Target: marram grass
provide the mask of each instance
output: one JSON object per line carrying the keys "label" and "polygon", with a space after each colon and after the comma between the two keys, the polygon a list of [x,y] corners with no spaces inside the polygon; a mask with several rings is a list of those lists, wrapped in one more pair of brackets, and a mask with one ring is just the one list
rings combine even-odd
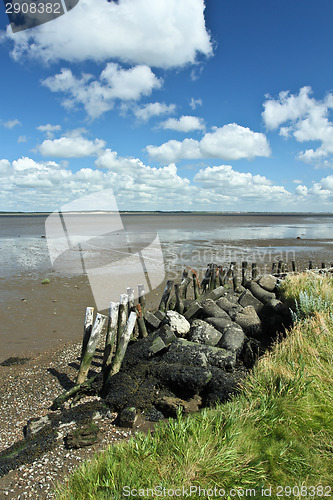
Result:
{"label": "marram grass", "polygon": [[[224,488],[226,495],[217,498],[234,498],[234,489],[243,488],[237,498],[248,489],[255,493],[257,498],[262,496],[262,488],[271,488],[270,498],[324,498],[326,492],[333,496],[333,490],[319,488],[332,486],[333,472],[333,367],[333,318],[331,308],[333,293],[333,279],[326,277],[313,278],[310,274],[287,279],[282,288],[283,294],[298,307],[298,321],[281,343],[276,344],[272,350],[260,359],[253,372],[244,383],[243,391],[228,403],[190,416],[171,420],[168,425],[159,425],[154,436],[137,435],[129,441],[109,448],[89,463],[85,464],[73,474],[65,485],[59,486],[57,500],[114,499],[126,498],[129,490],[136,490],[137,494],[148,493],[150,498],[159,498],[152,490],[158,487],[175,491],[179,488],[200,487],[204,489]],[[320,311],[308,310],[301,300],[302,292],[306,292],[310,301],[321,297],[327,304]],[[280,487],[286,487],[289,493],[288,487],[294,488],[291,495],[278,495]],[[191,498],[209,498],[198,493],[192,493]]]}

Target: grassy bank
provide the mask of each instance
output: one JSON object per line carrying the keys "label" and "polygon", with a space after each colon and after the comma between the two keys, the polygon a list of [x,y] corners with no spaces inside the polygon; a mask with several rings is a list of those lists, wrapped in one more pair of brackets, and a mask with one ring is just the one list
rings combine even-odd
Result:
{"label": "grassy bank", "polygon": [[[312,274],[288,279],[283,285],[283,293],[294,308],[297,322],[284,341],[276,345],[273,350],[262,358],[244,384],[243,392],[228,403],[186,418],[180,417],[166,426],[159,426],[154,437],[139,435],[129,442],[110,448],[93,462],[80,468],[58,494],[57,499],[116,499],[136,496],[163,497],[163,488],[185,498],[187,492],[193,498],[209,498],[214,491],[201,491],[216,488],[215,498],[262,497],[262,487],[270,498],[323,498],[333,495],[332,481],[333,475],[332,451],[333,415],[333,370],[332,366],[333,340],[333,279],[326,277],[316,277]],[[153,495],[154,487],[161,488]]]}

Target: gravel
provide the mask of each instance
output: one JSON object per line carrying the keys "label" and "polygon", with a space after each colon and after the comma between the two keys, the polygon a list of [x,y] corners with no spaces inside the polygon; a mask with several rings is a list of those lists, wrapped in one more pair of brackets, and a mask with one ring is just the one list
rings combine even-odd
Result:
{"label": "gravel", "polygon": [[[52,413],[49,409],[54,398],[70,387],[76,376],[79,364],[81,344],[71,345],[67,344],[56,351],[39,354],[23,365],[15,366],[0,366],[0,406],[1,410],[0,429],[0,452],[24,438],[23,430],[28,420],[35,417],[40,417]],[[30,463],[23,464],[17,469],[11,471],[0,479],[0,498],[6,498],[16,500],[28,498],[39,499],[55,499],[54,489],[56,484],[65,484],[69,475],[85,460],[91,460],[96,452],[102,451],[110,445],[129,438],[136,430],[118,428],[113,422],[117,415],[111,413],[107,416],[101,416],[93,421],[100,427],[102,440],[92,446],[74,450],[65,449],[63,438],[58,439],[54,448]],[[75,422],[65,427],[64,434],[75,428]],[[99,397],[86,397],[79,402],[86,403]],[[100,364],[101,352],[97,350],[96,364]]]}

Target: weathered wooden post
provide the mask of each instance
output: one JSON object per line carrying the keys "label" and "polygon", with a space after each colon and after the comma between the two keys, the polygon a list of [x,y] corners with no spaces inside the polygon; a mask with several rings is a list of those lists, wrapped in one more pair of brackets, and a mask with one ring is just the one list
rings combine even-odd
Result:
{"label": "weathered wooden post", "polygon": [[254,280],[258,277],[259,273],[259,270],[256,262],[252,263],[252,280]]}
{"label": "weathered wooden post", "polygon": [[93,327],[91,333],[89,340],[87,344],[85,352],[83,354],[76,382],[76,386],[82,384],[85,380],[90,367],[91,363],[93,357],[99,340],[101,335],[102,330],[107,321],[107,317],[98,313]]}
{"label": "weathered wooden post", "polygon": [[129,287],[127,288],[128,302],[128,314],[132,311],[133,311],[135,306],[134,305],[134,289]]}
{"label": "weathered wooden post", "polygon": [[137,320],[139,331],[139,337],[142,338],[147,337],[148,334],[145,322],[142,311],[141,305],[139,303],[136,307],[137,315]]}
{"label": "weathered wooden post", "polygon": [[247,261],[243,261],[242,264],[242,283],[241,281],[242,286],[246,286],[245,285],[247,281],[247,271],[248,263]]}
{"label": "weathered wooden post", "polygon": [[211,291],[215,289],[216,287],[216,264],[212,264],[211,269],[210,279],[209,286],[209,290]]}
{"label": "weathered wooden post", "polygon": [[119,372],[125,353],[135,325],[137,317],[136,312],[132,311],[129,316],[124,329],[121,337],[117,346],[115,356],[114,356],[108,379],[112,376]]}
{"label": "weathered wooden post", "polygon": [[321,263],[321,268],[324,269],[326,268],[326,263],[324,262]]}
{"label": "weathered wooden post", "polygon": [[211,264],[208,264],[208,266],[206,270],[205,275],[202,281],[201,286],[203,290],[203,292],[206,292],[208,285],[209,287],[211,272]]}
{"label": "weathered wooden post", "polygon": [[140,304],[142,311],[142,312],[144,315],[146,304],[145,289],[144,284],[139,284],[138,287],[139,304]]}
{"label": "weathered wooden post", "polygon": [[234,291],[237,290],[238,285],[237,272],[237,264],[235,261],[233,264],[232,275],[233,283],[233,287]]}
{"label": "weathered wooden post", "polygon": [[158,309],[163,312],[166,312],[167,310],[167,305],[174,282],[172,280],[168,280],[160,302],[159,307]]}
{"label": "weathered wooden post", "polygon": [[291,261],[292,267],[292,271],[295,272],[296,272],[296,262],[295,261]]}
{"label": "weathered wooden post", "polygon": [[181,289],[180,290],[181,285],[177,284],[175,284],[175,288],[176,304],[176,311],[181,314],[183,314],[184,310],[184,303],[182,298]]}
{"label": "weathered wooden post", "polygon": [[90,337],[92,329],[93,321],[93,319],[94,307],[87,307],[86,310],[84,326],[83,339],[81,353],[81,359],[80,357],[81,361],[86,350]]}
{"label": "weathered wooden post", "polygon": [[117,345],[118,345],[123,334],[126,324],[128,316],[128,298],[127,294],[121,294],[120,297],[119,311],[118,318],[117,340]]}
{"label": "weathered wooden post", "polygon": [[272,275],[276,274],[277,270],[277,266],[276,262],[273,262],[272,265],[272,272],[271,270]]}
{"label": "weathered wooden post", "polygon": [[221,266],[220,273],[220,285],[223,286],[226,284],[226,278],[228,270],[229,269],[225,268],[223,269]]}
{"label": "weathered wooden post", "polygon": [[313,268],[313,262],[311,261],[309,261],[309,270],[312,270]]}
{"label": "weathered wooden post", "polygon": [[110,367],[113,353],[113,349],[117,336],[118,321],[119,309],[119,302],[110,302],[109,313],[109,317],[108,322],[106,339],[104,352],[103,359],[102,370],[106,370],[108,372]]}
{"label": "weathered wooden post", "polygon": [[200,298],[199,285],[197,278],[197,276],[194,272],[192,275],[192,276],[194,299],[197,300]]}
{"label": "weathered wooden post", "polygon": [[283,261],[281,260],[279,260],[278,263],[277,274],[280,275],[281,275]]}

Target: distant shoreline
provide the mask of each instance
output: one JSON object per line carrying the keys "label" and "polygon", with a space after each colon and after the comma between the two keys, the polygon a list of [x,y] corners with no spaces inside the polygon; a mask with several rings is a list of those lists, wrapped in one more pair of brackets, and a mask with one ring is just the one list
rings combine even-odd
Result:
{"label": "distant shoreline", "polygon": [[[62,212],[73,215],[108,215],[112,214],[129,215],[143,215],[180,216],[194,215],[207,216],[281,216],[295,216],[310,217],[314,216],[319,217],[328,217],[333,216],[333,212],[278,212],[221,212],[199,211],[125,211],[120,210],[119,212],[98,211],[66,212]],[[13,216],[47,216],[54,212],[0,212],[0,217]]]}

